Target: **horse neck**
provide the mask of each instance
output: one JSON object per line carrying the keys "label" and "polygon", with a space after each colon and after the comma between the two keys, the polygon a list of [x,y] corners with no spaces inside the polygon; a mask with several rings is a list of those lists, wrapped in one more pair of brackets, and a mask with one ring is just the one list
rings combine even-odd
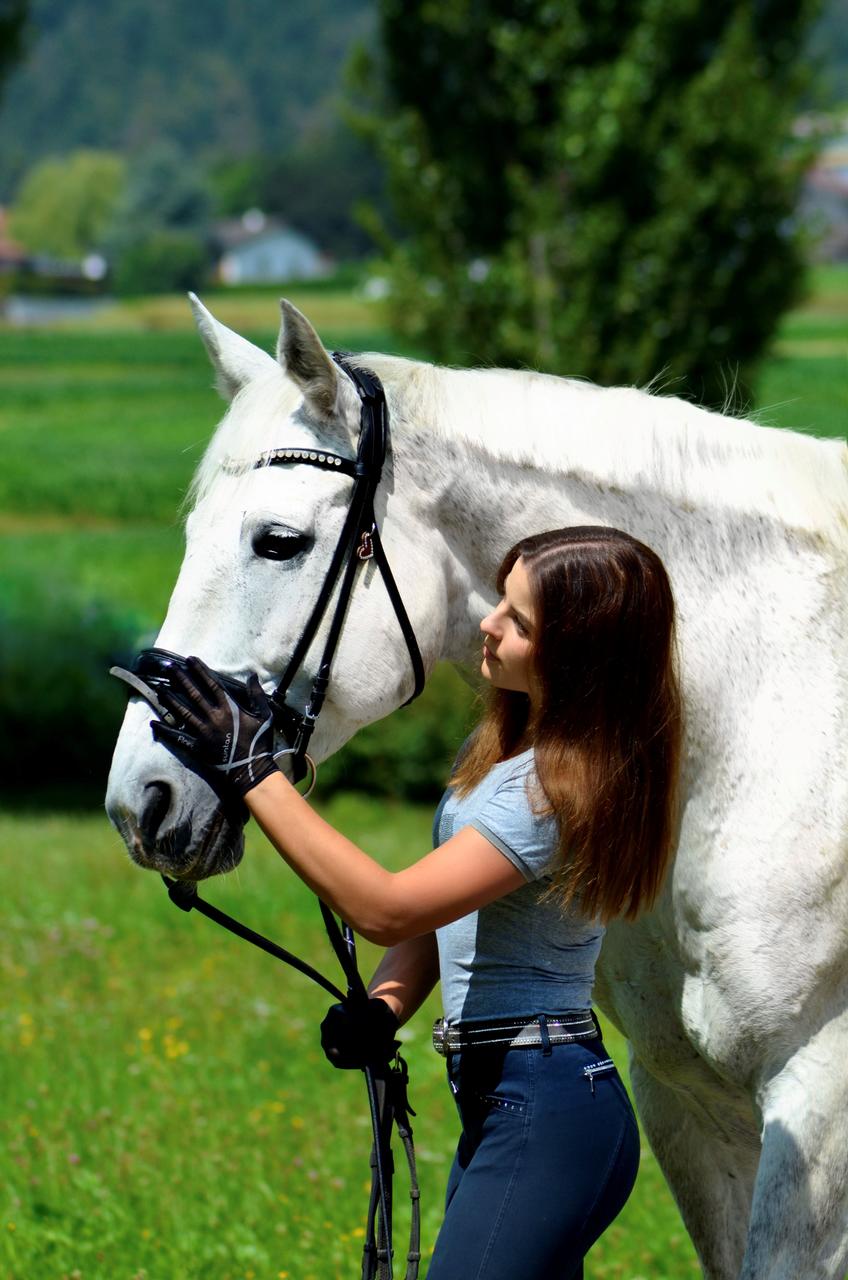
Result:
{"label": "horse neck", "polygon": [[810,552],[845,559],[848,509],[844,446],[711,413],[676,398],[655,396],[633,388],[604,389],[578,381],[510,371],[453,371],[407,362],[389,362],[376,370],[390,388],[397,443],[414,486],[416,507],[445,535],[460,613],[448,628],[455,649],[444,656],[458,658],[474,650],[480,609],[491,600],[494,571],[508,547],[529,533],[570,524],[600,524],[621,527],[653,546],[692,593],[713,588],[742,562]]}

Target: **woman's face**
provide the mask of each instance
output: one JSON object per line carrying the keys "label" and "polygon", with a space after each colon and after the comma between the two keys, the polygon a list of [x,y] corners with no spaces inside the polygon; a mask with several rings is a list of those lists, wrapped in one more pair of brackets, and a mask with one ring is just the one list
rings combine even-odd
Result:
{"label": "woman's face", "polygon": [[535,621],[535,614],[528,577],[522,561],[518,559],[505,580],[503,597],[492,613],[483,619],[480,625],[484,638],[481,672],[496,688],[531,694],[531,655]]}

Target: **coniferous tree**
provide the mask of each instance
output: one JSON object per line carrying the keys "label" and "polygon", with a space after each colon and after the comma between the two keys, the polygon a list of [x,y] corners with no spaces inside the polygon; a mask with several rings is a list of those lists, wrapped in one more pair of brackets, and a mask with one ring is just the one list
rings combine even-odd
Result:
{"label": "coniferous tree", "polygon": [[675,390],[711,404],[726,401],[729,381],[750,376],[783,311],[797,298],[803,277],[803,255],[793,212],[809,151],[792,137],[793,116],[808,77],[798,54],[818,6],[813,0],[519,0],[380,0],[382,52],[360,61],[356,83],[380,86],[362,119],[386,159],[392,195],[405,238],[385,241],[394,324],[441,360],[529,366],[616,383],[645,383],[659,376]]}

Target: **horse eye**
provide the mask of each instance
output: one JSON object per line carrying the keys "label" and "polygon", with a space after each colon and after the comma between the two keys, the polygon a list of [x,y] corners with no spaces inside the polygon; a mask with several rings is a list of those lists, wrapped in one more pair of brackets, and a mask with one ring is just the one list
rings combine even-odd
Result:
{"label": "horse eye", "polygon": [[280,561],[290,560],[305,551],[309,544],[309,539],[305,534],[289,533],[270,530],[255,534],[252,541],[252,547],[255,554],[264,559]]}

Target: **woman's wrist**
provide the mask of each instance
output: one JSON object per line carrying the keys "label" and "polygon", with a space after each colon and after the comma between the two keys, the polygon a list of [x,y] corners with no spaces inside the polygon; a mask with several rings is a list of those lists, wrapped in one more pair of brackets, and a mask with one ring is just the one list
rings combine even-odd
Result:
{"label": "woman's wrist", "polygon": [[382,1000],[389,1008],[394,1015],[398,1018],[399,1022],[404,1020],[405,1007],[403,999],[392,990],[386,987],[378,986],[375,988],[368,987],[369,998]]}
{"label": "woman's wrist", "polygon": [[381,945],[386,945],[385,935],[392,918],[390,906],[386,906],[393,875],[321,817],[278,770],[257,784],[244,797],[249,812],[285,861],[316,894],[366,938]]}
{"label": "woman's wrist", "polygon": [[285,802],[291,795],[301,798],[293,785],[280,770],[275,768],[273,772],[269,773],[260,780],[244,794],[243,799],[252,812],[254,805],[259,806],[268,798],[272,798],[276,802]]}

